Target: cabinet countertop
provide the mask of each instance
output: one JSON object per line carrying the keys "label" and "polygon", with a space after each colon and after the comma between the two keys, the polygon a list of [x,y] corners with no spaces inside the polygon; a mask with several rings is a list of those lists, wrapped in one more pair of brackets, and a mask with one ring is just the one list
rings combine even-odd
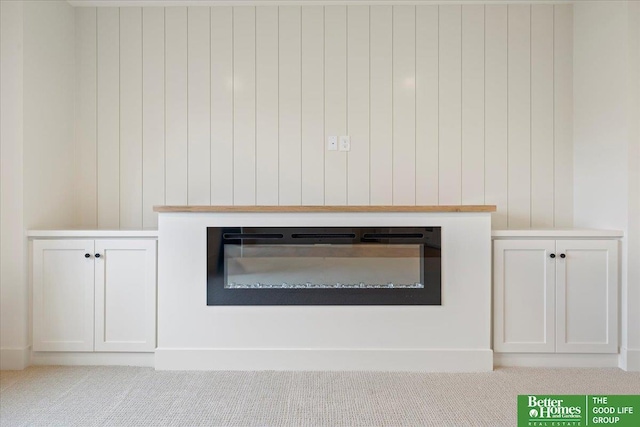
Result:
{"label": "cabinet countertop", "polygon": [[230,206],[192,206],[155,206],[154,211],[162,213],[175,212],[223,213],[239,212],[264,213],[336,213],[355,212],[359,213],[378,212],[392,213],[397,212],[417,212],[421,213],[444,212],[496,212],[496,205],[452,205],[408,206],[375,206],[371,205],[363,206],[355,206],[351,205],[339,206]]}
{"label": "cabinet countertop", "polygon": [[492,230],[492,239],[501,238],[621,238],[625,235],[622,230],[582,229],[558,228],[556,229],[514,229]]}
{"label": "cabinet countertop", "polygon": [[32,238],[46,238],[59,237],[63,238],[70,237],[95,238],[120,238],[124,237],[143,238],[158,238],[158,229],[140,230],[107,230],[85,229],[50,229],[48,230],[27,230],[27,237]]}

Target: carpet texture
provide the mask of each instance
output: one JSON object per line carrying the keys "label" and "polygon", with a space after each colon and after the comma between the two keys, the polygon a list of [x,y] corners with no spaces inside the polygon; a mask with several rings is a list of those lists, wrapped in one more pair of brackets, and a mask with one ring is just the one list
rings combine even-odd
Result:
{"label": "carpet texture", "polygon": [[516,418],[516,395],[521,394],[640,394],[640,373],[630,373],[617,369],[566,369],[502,368],[490,373],[460,374],[360,372],[157,372],[149,368],[121,367],[31,367],[23,371],[4,371],[0,373],[0,423],[2,427],[31,425],[78,426],[326,426],[514,426]]}

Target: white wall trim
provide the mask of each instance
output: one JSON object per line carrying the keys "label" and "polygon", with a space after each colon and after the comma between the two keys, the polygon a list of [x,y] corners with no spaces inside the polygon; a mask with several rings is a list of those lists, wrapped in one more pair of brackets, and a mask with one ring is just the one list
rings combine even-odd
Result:
{"label": "white wall trim", "polygon": [[480,372],[491,371],[493,366],[493,352],[489,350],[463,349],[438,349],[432,350],[416,349],[253,349],[156,349],[156,370],[242,370],[331,371],[393,371],[448,372]]}
{"label": "white wall trim", "polygon": [[145,7],[158,6],[162,7],[179,6],[267,6],[290,5],[302,5],[309,6],[318,5],[322,6],[345,5],[429,5],[458,4],[462,5],[470,4],[574,4],[582,0],[490,0],[486,1],[480,0],[67,0],[70,5],[76,7]]}
{"label": "white wall trim", "polygon": [[21,370],[25,368],[30,365],[30,347],[26,347],[22,348],[0,348],[0,370]]}
{"label": "white wall trim", "polygon": [[529,367],[552,368],[594,368],[619,367],[619,354],[555,354],[533,353],[494,353],[494,366],[507,367]]}
{"label": "white wall trim", "polygon": [[31,355],[31,364],[36,365],[52,365],[75,366],[126,366],[149,367],[154,367],[154,353],[125,353],[103,352],[89,352],[85,353],[75,352],[33,352]]}
{"label": "white wall trim", "polygon": [[640,349],[629,349],[622,347],[620,353],[620,358],[619,367],[627,371],[640,372]]}

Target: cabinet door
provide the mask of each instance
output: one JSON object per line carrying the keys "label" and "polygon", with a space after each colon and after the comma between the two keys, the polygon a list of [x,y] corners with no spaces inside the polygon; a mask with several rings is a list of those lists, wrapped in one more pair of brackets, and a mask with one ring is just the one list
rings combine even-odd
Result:
{"label": "cabinet door", "polygon": [[555,326],[554,293],[555,285],[554,281],[555,261],[550,256],[555,250],[555,240],[494,240],[494,251],[493,281],[494,287],[494,351],[499,352],[553,352],[555,345],[554,330]]}
{"label": "cabinet door", "polygon": [[618,242],[610,240],[557,240],[557,298],[556,303],[557,331],[557,351],[565,353],[614,353],[618,352],[617,331],[618,263]]}
{"label": "cabinet door", "polygon": [[33,351],[93,351],[94,339],[94,261],[93,256],[94,244],[93,240],[33,240]]}
{"label": "cabinet door", "polygon": [[96,253],[101,255],[96,260],[96,276],[95,347],[96,351],[142,352],[154,351],[155,347],[156,327],[156,240],[113,240],[101,239],[95,241]]}

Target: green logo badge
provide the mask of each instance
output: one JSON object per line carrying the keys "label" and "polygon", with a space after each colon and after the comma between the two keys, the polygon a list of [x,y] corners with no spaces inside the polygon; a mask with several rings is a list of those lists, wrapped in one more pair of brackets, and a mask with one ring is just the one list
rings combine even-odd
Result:
{"label": "green logo badge", "polygon": [[634,427],[640,426],[640,395],[518,395],[518,427],[576,427],[599,426]]}

